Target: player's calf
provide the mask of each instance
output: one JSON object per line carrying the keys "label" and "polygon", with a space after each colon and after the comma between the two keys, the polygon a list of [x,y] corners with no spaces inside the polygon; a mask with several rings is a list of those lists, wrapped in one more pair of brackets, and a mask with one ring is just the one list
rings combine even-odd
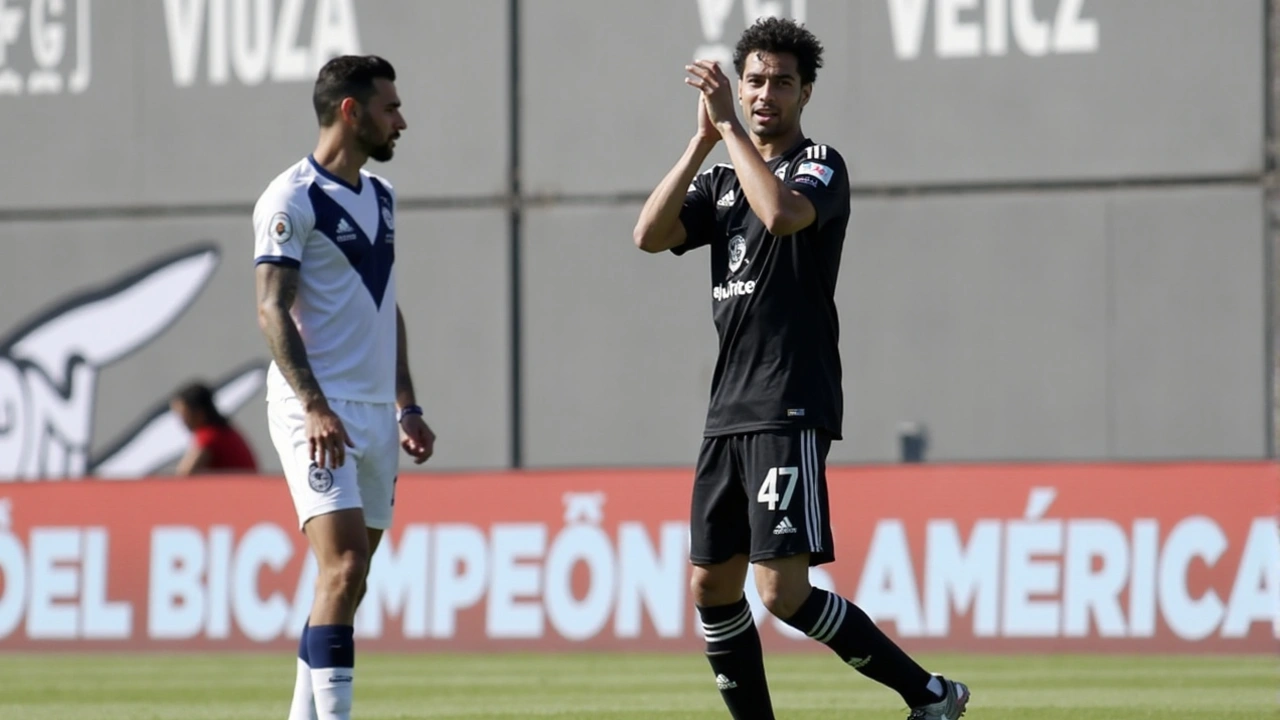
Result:
{"label": "player's calf", "polygon": [[315,597],[311,615],[312,625],[352,624],[364,586],[369,560],[366,550],[350,549],[326,563],[319,563]]}
{"label": "player's calf", "polygon": [[350,720],[352,706],[355,656],[353,625],[356,608],[366,579],[370,550],[362,512],[358,509],[338,511],[312,518],[305,528],[318,564],[315,597],[306,634],[313,691],[318,720]]}
{"label": "player's calf", "polygon": [[921,667],[878,628],[865,612],[843,597],[811,586],[808,579],[808,556],[802,555],[763,561],[756,565],[757,588],[766,606],[785,623],[827,646],[845,662],[864,675],[897,691],[910,708],[937,702],[943,693],[940,681]]}
{"label": "player's calf", "polygon": [[742,591],[748,566],[746,556],[738,556],[727,562],[714,565],[694,566],[691,578],[691,590],[700,618],[706,645],[705,652],[723,700],[735,720],[775,720],[765,674],[760,637],[750,608]]}

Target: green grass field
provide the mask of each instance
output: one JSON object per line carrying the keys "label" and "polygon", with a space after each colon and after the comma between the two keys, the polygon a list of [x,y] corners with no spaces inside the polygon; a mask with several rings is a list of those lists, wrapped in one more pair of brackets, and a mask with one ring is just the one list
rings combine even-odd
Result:
{"label": "green grass field", "polygon": [[[707,667],[698,655],[369,655],[358,658],[355,717],[361,720],[475,718],[542,718],[632,720],[659,718],[706,720],[727,718]],[[1280,720],[1280,661],[1269,658],[1046,657],[926,656],[927,667],[953,672],[971,685],[975,696],[965,720]],[[289,655],[153,655],[137,656],[0,654],[0,720],[284,720],[295,668]],[[777,715],[784,720],[904,720],[906,713],[897,697],[826,655],[770,657],[768,667]]]}

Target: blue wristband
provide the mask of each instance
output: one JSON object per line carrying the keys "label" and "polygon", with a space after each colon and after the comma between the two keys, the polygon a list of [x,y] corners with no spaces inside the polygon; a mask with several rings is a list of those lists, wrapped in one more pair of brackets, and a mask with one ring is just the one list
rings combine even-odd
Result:
{"label": "blue wristband", "polygon": [[398,422],[402,421],[408,415],[416,415],[421,416],[424,414],[422,408],[417,405],[408,405],[400,410],[398,416]]}

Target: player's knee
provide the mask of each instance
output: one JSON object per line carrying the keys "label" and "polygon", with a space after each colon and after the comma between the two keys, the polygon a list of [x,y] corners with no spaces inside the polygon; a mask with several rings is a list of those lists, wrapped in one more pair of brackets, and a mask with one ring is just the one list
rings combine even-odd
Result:
{"label": "player's knee", "polygon": [[793,616],[803,604],[811,591],[811,587],[807,581],[795,579],[788,575],[778,574],[766,574],[757,577],[757,590],[764,606],[774,616],[784,620]]}
{"label": "player's knee", "polygon": [[734,583],[723,573],[718,573],[704,567],[695,566],[692,570],[690,582],[691,594],[697,607],[710,607],[730,604],[736,601],[742,595],[742,582]]}

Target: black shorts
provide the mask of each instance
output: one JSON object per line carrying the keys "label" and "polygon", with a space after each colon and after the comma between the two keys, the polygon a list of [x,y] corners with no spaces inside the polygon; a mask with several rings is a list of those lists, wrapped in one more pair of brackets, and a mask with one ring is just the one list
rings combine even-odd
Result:
{"label": "black shorts", "polygon": [[754,562],[808,553],[810,566],[832,562],[835,558],[829,516],[825,470],[832,439],[820,430],[804,429],[705,438],[699,455],[692,495],[690,562],[697,565],[722,563],[741,553]]}

